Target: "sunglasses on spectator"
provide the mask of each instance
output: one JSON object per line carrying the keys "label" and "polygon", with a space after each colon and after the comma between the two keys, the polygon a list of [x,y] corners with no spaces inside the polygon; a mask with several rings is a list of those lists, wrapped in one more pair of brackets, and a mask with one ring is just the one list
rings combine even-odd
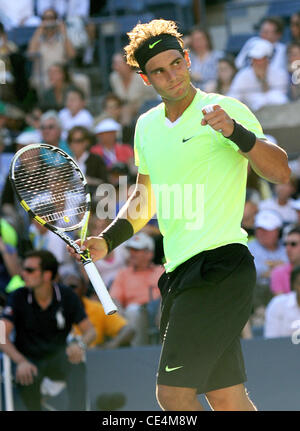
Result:
{"label": "sunglasses on spectator", "polygon": [[30,273],[32,273],[38,270],[39,270],[39,268],[25,267],[23,267],[23,271]]}
{"label": "sunglasses on spectator", "polygon": [[85,140],[83,137],[81,138],[74,139],[76,138],[74,138],[69,141],[72,143],[83,143]]}
{"label": "sunglasses on spectator", "polygon": [[43,21],[48,20],[54,20],[57,18],[55,16],[51,16],[47,15],[49,16],[43,16],[42,19]]}
{"label": "sunglasses on spectator", "polygon": [[300,242],[292,241],[288,241],[284,242],[284,244],[285,248],[287,246],[295,247],[300,244],[298,243]]}
{"label": "sunglasses on spectator", "polygon": [[41,128],[42,130],[51,129],[49,130],[54,129],[57,127],[54,125],[42,125]]}

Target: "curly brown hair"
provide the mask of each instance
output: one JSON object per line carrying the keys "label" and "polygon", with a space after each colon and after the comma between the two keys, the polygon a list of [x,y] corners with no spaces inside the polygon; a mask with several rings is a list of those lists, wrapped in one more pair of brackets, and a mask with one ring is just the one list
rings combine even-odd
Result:
{"label": "curly brown hair", "polygon": [[155,19],[145,24],[138,23],[131,31],[127,33],[130,41],[128,45],[124,48],[126,55],[126,60],[128,65],[135,68],[139,68],[139,65],[135,58],[135,52],[145,41],[154,36],[157,36],[161,34],[169,34],[177,38],[178,41],[182,48],[182,50],[184,45],[182,37],[183,35],[179,33],[177,25],[174,21],[161,19]]}

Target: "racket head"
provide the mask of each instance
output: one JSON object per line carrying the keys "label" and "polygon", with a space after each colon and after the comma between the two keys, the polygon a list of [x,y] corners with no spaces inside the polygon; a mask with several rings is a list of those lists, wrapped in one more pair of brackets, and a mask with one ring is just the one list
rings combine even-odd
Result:
{"label": "racket head", "polygon": [[75,161],[64,151],[56,147],[46,144],[39,143],[28,145],[18,151],[13,158],[11,163],[9,176],[14,189],[20,202],[23,207],[37,222],[53,231],[73,231],[83,227],[86,231],[89,215],[91,198],[88,192],[86,180],[82,172]]}

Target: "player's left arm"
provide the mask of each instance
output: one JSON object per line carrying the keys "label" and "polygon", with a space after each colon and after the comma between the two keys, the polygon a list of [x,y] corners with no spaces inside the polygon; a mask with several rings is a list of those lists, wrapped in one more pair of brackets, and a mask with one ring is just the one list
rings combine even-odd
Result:
{"label": "player's left arm", "polygon": [[[248,159],[254,171],[260,176],[273,183],[288,183],[290,179],[291,171],[288,165],[288,158],[286,152],[280,147],[266,139],[258,138],[256,136],[255,143],[250,150],[246,152],[242,150],[242,140],[235,142],[240,148],[239,153]],[[208,124],[215,130],[223,134],[223,136],[230,139],[235,129],[235,124],[234,119],[230,117],[222,107],[218,105],[214,105],[214,110],[204,115],[201,125],[205,125]]]}

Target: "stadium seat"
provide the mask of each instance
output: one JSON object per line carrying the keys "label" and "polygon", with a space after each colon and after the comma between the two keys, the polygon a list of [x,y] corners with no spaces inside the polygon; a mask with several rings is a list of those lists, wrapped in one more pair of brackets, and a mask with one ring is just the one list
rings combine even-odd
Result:
{"label": "stadium seat", "polygon": [[299,0],[275,0],[270,3],[266,16],[274,16],[289,17],[296,12],[300,11],[300,4]]}
{"label": "stadium seat", "polygon": [[238,34],[232,34],[228,36],[225,50],[226,52],[234,55],[238,54],[238,53],[248,39],[256,35],[252,33],[251,34],[247,33],[240,33]]}
{"label": "stadium seat", "polygon": [[109,15],[118,15],[134,13],[140,13],[144,11],[145,11],[145,9],[144,0],[125,0],[127,1],[121,0],[108,0],[106,5],[104,9],[104,13],[106,13]]}
{"label": "stadium seat", "polygon": [[37,27],[27,26],[23,26],[25,27],[17,27],[7,32],[8,41],[9,40],[10,40],[14,42],[19,46],[25,46],[28,44],[32,37]]}

